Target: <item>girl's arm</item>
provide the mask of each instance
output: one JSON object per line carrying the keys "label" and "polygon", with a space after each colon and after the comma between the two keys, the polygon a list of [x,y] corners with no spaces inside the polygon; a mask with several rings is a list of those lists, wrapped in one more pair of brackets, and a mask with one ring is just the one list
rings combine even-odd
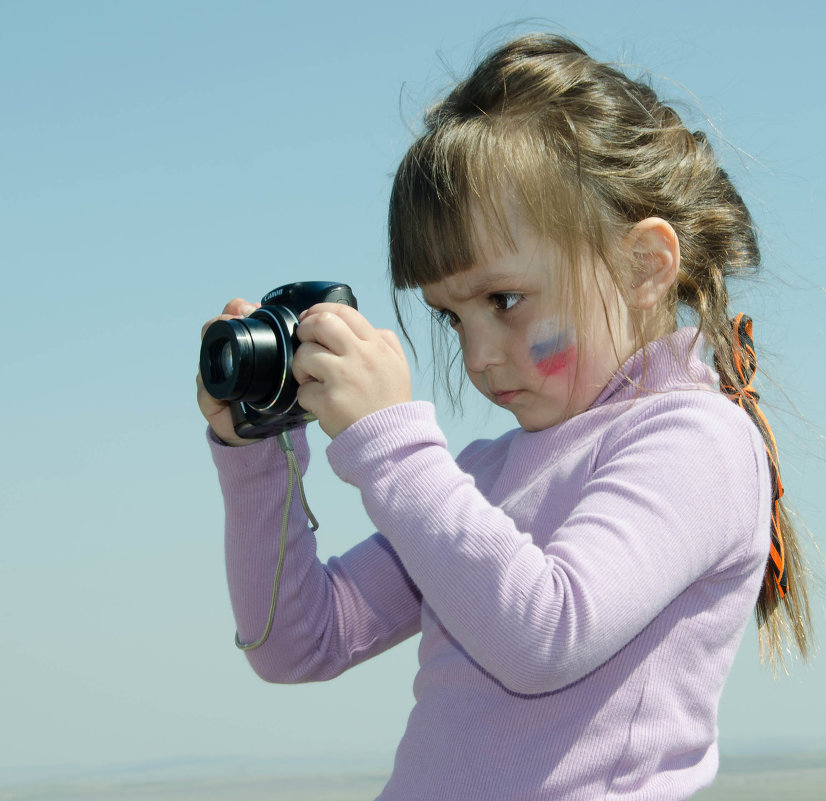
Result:
{"label": "girl's arm", "polygon": [[[725,568],[758,576],[768,548],[768,503],[758,503],[758,493],[768,490],[768,476],[759,436],[734,406],[713,392],[695,392],[665,395],[641,406],[604,436],[593,470],[566,522],[547,532],[540,514],[533,532],[521,531],[503,510],[490,504],[449,455],[429,404],[405,404],[375,412],[342,432],[328,447],[329,460],[339,476],[360,488],[367,511],[394,548],[429,605],[470,656],[508,688],[519,693],[548,693],[584,677],[629,642],[690,585],[710,575],[709,593],[723,591],[713,585]],[[753,541],[755,530],[766,534],[766,543]],[[539,505],[550,506],[555,499],[547,496]],[[548,542],[543,551],[535,542]]]}
{"label": "girl's arm", "polygon": [[[385,539],[377,535],[324,566],[316,557],[316,542],[297,497],[293,498],[288,529],[288,545],[281,577],[271,636],[258,648],[246,651],[250,663],[262,677],[273,682],[293,682],[329,678],[417,632],[420,626],[420,595]],[[236,437],[228,403],[210,397],[199,374],[196,381],[199,408],[210,426],[209,439],[224,495],[226,516],[226,561],[230,593],[241,643],[255,642],[263,635],[269,615],[280,544],[281,523],[288,483],[287,461],[275,439],[257,441]],[[246,316],[258,306],[238,297],[225,305],[222,314],[204,324],[201,335],[214,320]],[[310,455],[303,428],[292,433],[302,473],[306,470]]]}
{"label": "girl's arm", "polygon": [[[316,542],[296,492],[290,512],[287,548],[271,636],[257,649],[246,651],[250,664],[261,677],[272,682],[295,682],[327,679],[413,635],[420,627],[420,595],[385,538],[376,535],[325,565],[316,558]],[[264,630],[270,607],[273,582],[278,556],[280,531],[287,486],[286,460],[274,438],[241,448],[226,447],[210,432],[209,440],[224,496],[226,519],[226,562],[230,596],[241,643],[256,641]],[[310,457],[304,429],[293,430],[294,447],[303,473]]]}

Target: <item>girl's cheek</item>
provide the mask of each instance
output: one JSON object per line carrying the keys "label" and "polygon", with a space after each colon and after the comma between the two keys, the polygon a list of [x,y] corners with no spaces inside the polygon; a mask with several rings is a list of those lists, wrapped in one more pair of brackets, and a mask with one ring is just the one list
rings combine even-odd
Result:
{"label": "girl's cheek", "polygon": [[570,364],[575,363],[577,351],[575,345],[535,361],[536,368],[542,375],[547,377],[567,371]]}
{"label": "girl's cheek", "polygon": [[575,341],[575,332],[572,330],[560,331],[541,340],[530,346],[530,354],[533,362],[540,374],[547,377],[566,371],[570,365],[576,361],[577,349]]}

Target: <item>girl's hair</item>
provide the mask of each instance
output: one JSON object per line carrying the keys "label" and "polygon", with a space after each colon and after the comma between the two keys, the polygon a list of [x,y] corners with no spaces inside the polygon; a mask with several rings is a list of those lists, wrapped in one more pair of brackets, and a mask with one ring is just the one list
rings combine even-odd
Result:
{"label": "girl's hair", "polygon": [[[527,35],[496,50],[425,115],[423,133],[409,149],[396,172],[389,212],[390,269],[397,315],[401,324],[400,293],[466,270],[478,260],[479,222],[505,247],[513,247],[506,211],[509,207],[560,247],[569,266],[579,262],[587,251],[607,266],[619,293],[623,291],[622,270],[628,267],[618,243],[639,222],[654,215],[668,221],[677,233],[682,257],[678,276],[662,309],[663,320],[675,324],[678,305],[693,310],[698,326],[721,366],[721,383],[742,389],[743,383],[732,367],[733,344],[728,312],[727,276],[755,271],[761,259],[750,214],[701,132],[690,132],[673,109],[659,101],[651,86],[631,79],[612,66],[592,59],[576,43],[554,35]],[[811,627],[801,551],[791,520],[781,503],[781,525],[789,577],[789,591],[781,601],[768,565],[757,607],[762,655],[766,646],[773,665],[783,661],[784,640],[793,641],[802,655],[807,657]],[[580,270],[568,269],[570,297],[581,298]],[[637,321],[637,333],[642,345],[641,321]],[[579,325],[582,310],[573,309]]]}

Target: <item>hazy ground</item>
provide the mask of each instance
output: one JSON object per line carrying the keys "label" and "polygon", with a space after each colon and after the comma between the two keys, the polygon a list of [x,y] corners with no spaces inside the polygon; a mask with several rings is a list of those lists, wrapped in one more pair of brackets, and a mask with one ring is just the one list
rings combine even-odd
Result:
{"label": "hazy ground", "polygon": [[[122,770],[110,775],[79,777],[64,780],[0,782],[0,801],[104,801],[296,801],[368,801],[376,796],[384,785],[386,774],[379,772],[278,775],[250,775],[250,771],[231,769],[225,776],[197,777],[214,771],[190,765],[176,776],[174,767],[133,772]],[[788,801],[824,801],[826,797],[826,753],[786,755],[774,760],[769,757],[733,758],[726,760],[715,784],[695,797],[699,801],[767,801],[782,798]]]}
{"label": "hazy ground", "polygon": [[130,781],[126,782],[105,780],[89,781],[76,780],[64,783],[50,783],[46,785],[0,789],[0,798],[4,801],[66,801],[73,799],[80,801],[182,801],[368,801],[376,797],[386,781],[386,775],[347,775],[237,778],[228,779],[153,781]]}
{"label": "hazy ground", "polygon": [[775,758],[769,755],[724,759],[716,781],[711,787],[694,796],[697,801],[774,801],[780,799],[787,801],[826,801],[826,751],[808,754],[782,755]]}

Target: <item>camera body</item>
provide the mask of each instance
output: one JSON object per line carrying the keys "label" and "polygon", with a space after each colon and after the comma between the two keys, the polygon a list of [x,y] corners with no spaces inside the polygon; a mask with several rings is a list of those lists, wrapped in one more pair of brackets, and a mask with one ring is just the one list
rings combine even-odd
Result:
{"label": "camera body", "polygon": [[326,302],[342,303],[357,308],[357,302],[349,285],[333,282],[308,281],[288,284],[270,291],[261,299],[261,307],[245,318],[217,321],[208,327],[203,337],[200,354],[200,372],[207,392],[215,398],[229,401],[235,432],[241,438],[260,438],[269,437],[316,419],[296,402],[298,386],[292,374],[293,355],[300,343],[295,334],[301,312],[317,303]]}

